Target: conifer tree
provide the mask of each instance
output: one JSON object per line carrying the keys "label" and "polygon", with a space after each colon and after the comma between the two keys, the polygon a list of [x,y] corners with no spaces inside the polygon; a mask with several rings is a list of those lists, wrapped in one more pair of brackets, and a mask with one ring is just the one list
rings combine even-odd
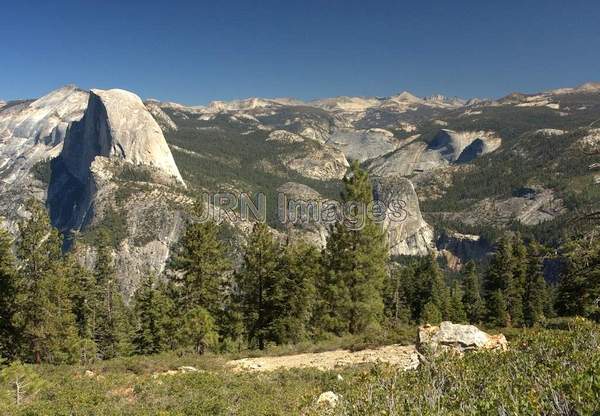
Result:
{"label": "conifer tree", "polygon": [[183,346],[192,346],[197,354],[204,354],[208,348],[214,348],[218,341],[218,335],[216,329],[215,321],[211,314],[205,309],[201,307],[196,307],[189,310],[185,313],[181,322],[182,325],[179,332],[180,339],[184,340]]}
{"label": "conifer tree", "polygon": [[0,370],[0,383],[5,386],[9,387],[8,391],[2,393],[8,393],[8,397],[3,394],[3,398],[10,398],[15,405],[20,406],[32,401],[42,388],[46,386],[47,384],[34,369],[33,366],[24,364],[17,360]]}
{"label": "conifer tree", "polygon": [[20,238],[17,244],[17,257],[20,264],[16,298],[16,310],[15,319],[25,344],[24,356],[37,362],[74,362],[78,357],[78,337],[69,293],[70,285],[66,275],[61,251],[62,240],[57,230],[52,227],[45,209],[38,201],[30,200],[27,204],[27,209],[30,214],[29,219],[20,223]]}
{"label": "conifer tree", "polygon": [[81,362],[85,364],[93,362],[96,358],[98,353],[95,339],[96,321],[95,311],[96,299],[96,294],[95,279],[93,273],[88,270],[77,262],[75,258],[77,248],[76,246],[64,257],[64,269],[65,275],[70,283],[70,287],[69,291],[74,315],[80,341],[80,356]]}
{"label": "conifer tree", "polygon": [[274,325],[279,343],[296,343],[308,339],[311,333],[311,323],[314,306],[315,290],[315,283],[320,273],[320,253],[316,248],[300,241],[294,244],[288,244],[285,249],[280,267],[282,276],[277,282],[281,286],[276,292],[281,294],[280,305],[281,313],[276,319]]}
{"label": "conifer tree", "polygon": [[222,338],[220,346],[224,352],[239,352],[246,348],[245,337],[246,334],[244,316],[240,294],[228,289],[226,294],[225,305],[221,318],[218,324],[219,334]]}
{"label": "conifer tree", "polygon": [[16,281],[17,275],[15,260],[12,250],[12,239],[7,231],[0,227],[0,357],[11,358],[14,353],[17,341],[17,332],[14,326],[13,317],[15,310]]}
{"label": "conifer tree", "polygon": [[[79,359],[82,345],[80,340],[71,298],[72,285],[69,267],[65,262],[65,257],[60,257],[51,263],[50,278],[47,283],[51,286],[47,292],[48,298],[48,302],[46,306],[46,313],[52,314],[52,318],[48,319],[50,325],[48,333],[50,337],[44,341],[48,344],[45,361],[52,363],[76,363]],[[60,237],[56,241],[61,241]],[[62,243],[58,246],[62,248]]]}
{"label": "conifer tree", "polygon": [[178,285],[172,280],[158,281],[155,289],[159,292],[159,296],[162,300],[164,305],[162,327],[166,337],[163,340],[165,349],[172,350],[184,345],[185,341],[180,338],[180,331],[184,314],[186,309],[182,302],[183,296],[181,295],[182,287]]}
{"label": "conifer tree", "polygon": [[449,320],[455,323],[463,323],[467,321],[467,317],[464,306],[463,302],[463,298],[464,292],[459,282],[455,281],[453,285],[451,290],[450,301],[450,309],[448,317]]}
{"label": "conifer tree", "polygon": [[487,294],[490,294],[497,290],[506,291],[513,277],[513,261],[512,246],[509,237],[503,237],[499,242],[491,261],[486,275],[485,284],[485,289]]}
{"label": "conifer tree", "polygon": [[351,295],[347,277],[352,271],[352,254],[349,249],[350,232],[339,222],[331,226],[330,234],[322,254],[323,269],[323,276],[317,283],[319,297],[316,312],[318,330],[341,335],[348,332],[351,306]]}
{"label": "conifer tree", "polygon": [[524,321],[529,326],[535,326],[544,320],[544,313],[546,308],[546,304],[549,303],[548,290],[543,273],[543,265],[541,257],[541,248],[539,244],[535,242],[529,245],[528,256],[527,278],[526,283],[524,301]]}
{"label": "conifer tree", "polygon": [[508,326],[510,322],[509,316],[507,310],[507,305],[505,297],[503,292],[499,288],[489,295],[487,308],[488,310],[488,322],[494,326],[503,327]]}
{"label": "conifer tree", "polygon": [[430,300],[436,305],[440,311],[443,319],[449,319],[450,315],[450,307],[451,301],[450,296],[450,292],[445,282],[444,275],[440,268],[435,258],[432,254],[430,257],[429,268],[431,275],[431,285]]}
{"label": "conifer tree", "polygon": [[422,259],[419,267],[416,273],[416,281],[419,286],[418,293],[418,312],[421,319],[423,318],[425,304],[432,303],[441,314],[441,319],[449,319],[450,311],[450,293],[445,283],[444,276],[440,268],[434,255],[433,254]]}
{"label": "conifer tree", "polygon": [[116,276],[112,254],[111,240],[107,231],[101,230],[96,241],[97,251],[97,257],[94,272],[96,283],[95,317],[96,321],[95,338],[100,355],[105,359],[128,354],[131,350],[131,333],[129,312],[124,302]]}
{"label": "conifer tree", "polygon": [[515,268],[513,258],[513,251],[510,239],[504,236],[499,242],[486,274],[485,284],[486,304],[488,315],[487,321],[493,324],[502,326],[506,326],[510,324],[510,317],[507,300],[507,294],[513,287],[513,272]]}
{"label": "conifer tree", "polygon": [[181,292],[186,309],[199,306],[206,309],[214,316],[219,316],[223,305],[223,296],[224,275],[231,267],[224,245],[218,238],[219,227],[214,221],[198,221],[197,219],[202,213],[202,206],[197,202],[194,209],[195,220],[189,223],[171,263],[171,268],[176,272],[177,280],[183,288]]}
{"label": "conifer tree", "polygon": [[276,334],[274,323],[281,313],[280,309],[282,296],[280,292],[282,288],[281,282],[282,274],[279,268],[280,264],[280,248],[264,223],[256,223],[246,247],[242,268],[236,277],[240,294],[241,309],[245,326],[250,344],[254,345],[263,350],[267,342],[276,340]]}
{"label": "conifer tree", "polygon": [[353,204],[355,209],[346,211],[343,220],[335,224],[330,235],[324,256],[326,272],[324,279],[326,283],[326,298],[336,303],[330,306],[327,312],[328,330],[339,333],[343,332],[358,333],[371,326],[379,325],[383,317],[384,306],[382,292],[387,274],[388,253],[383,231],[380,225],[375,223],[367,213],[369,205],[373,200],[371,184],[367,173],[360,168],[356,161],[352,164],[350,172],[344,180],[344,190],[342,194],[342,201],[347,208]]}
{"label": "conifer tree", "polygon": [[525,293],[525,286],[527,278],[527,271],[528,267],[527,256],[527,249],[520,235],[518,233],[513,239],[512,247],[513,251],[512,260],[512,278],[509,282],[505,292],[506,293],[507,307],[512,326],[522,326],[524,323],[523,300]]}
{"label": "conifer tree", "polygon": [[423,324],[429,324],[433,325],[438,324],[443,320],[442,314],[438,307],[433,301],[428,301],[423,307],[420,318],[420,322]]}
{"label": "conifer tree", "polygon": [[167,336],[164,323],[168,306],[167,300],[164,295],[156,286],[156,278],[152,275],[148,275],[144,280],[134,296],[134,309],[136,320],[136,327],[133,339],[133,344],[137,353],[142,354],[154,354],[162,351],[165,347]]}
{"label": "conifer tree", "polygon": [[397,267],[390,273],[385,285],[384,296],[385,314],[387,319],[394,325],[401,324],[408,324],[413,318],[412,307],[410,299],[414,299],[414,275],[415,271],[412,264],[402,267]]}
{"label": "conifer tree", "polygon": [[557,296],[557,310],[564,315],[578,315],[600,320],[600,305],[598,301],[600,297],[600,240],[593,238],[582,239],[569,241],[563,249],[566,265],[565,270],[560,278]]}
{"label": "conifer tree", "polygon": [[474,261],[470,261],[465,264],[463,283],[464,289],[463,301],[468,321],[472,324],[480,324],[485,317],[485,305],[481,297],[481,285]]}

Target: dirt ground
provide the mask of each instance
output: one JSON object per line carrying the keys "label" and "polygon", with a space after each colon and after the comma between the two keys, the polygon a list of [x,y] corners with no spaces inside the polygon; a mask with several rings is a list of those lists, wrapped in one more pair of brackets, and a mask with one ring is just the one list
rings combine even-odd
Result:
{"label": "dirt ground", "polygon": [[390,345],[384,347],[353,352],[346,350],[337,350],[318,353],[308,353],[293,355],[270,357],[248,358],[230,361],[226,364],[235,371],[272,371],[278,369],[285,369],[309,367],[325,370],[330,370],[339,367],[365,363],[384,362],[406,369],[413,369],[419,365],[419,361],[415,346]]}

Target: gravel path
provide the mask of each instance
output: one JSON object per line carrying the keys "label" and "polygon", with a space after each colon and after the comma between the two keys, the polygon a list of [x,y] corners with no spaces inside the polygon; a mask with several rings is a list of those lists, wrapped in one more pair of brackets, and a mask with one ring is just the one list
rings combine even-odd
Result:
{"label": "gravel path", "polygon": [[279,369],[304,368],[309,367],[325,370],[330,370],[342,366],[347,366],[366,363],[383,362],[398,366],[404,369],[414,369],[419,365],[419,361],[415,346],[391,345],[384,347],[353,352],[346,350],[337,350],[318,353],[308,353],[293,355],[268,357],[248,358],[230,361],[226,364],[235,371],[271,371]]}

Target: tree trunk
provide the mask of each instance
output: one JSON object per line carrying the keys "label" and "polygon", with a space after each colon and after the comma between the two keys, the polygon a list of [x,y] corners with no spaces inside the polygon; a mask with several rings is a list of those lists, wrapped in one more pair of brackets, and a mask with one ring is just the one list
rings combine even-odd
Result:
{"label": "tree trunk", "polygon": [[196,353],[199,355],[203,355],[205,351],[205,344],[203,341],[199,341],[196,346]]}

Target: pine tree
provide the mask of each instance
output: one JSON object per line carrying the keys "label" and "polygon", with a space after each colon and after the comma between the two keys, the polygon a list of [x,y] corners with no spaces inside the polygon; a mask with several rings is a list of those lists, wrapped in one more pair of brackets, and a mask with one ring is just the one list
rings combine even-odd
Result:
{"label": "pine tree", "polygon": [[0,383],[10,388],[10,392],[9,396],[15,405],[20,406],[31,401],[47,384],[34,369],[33,366],[24,364],[17,360],[11,363],[0,371]]}
{"label": "pine tree", "polygon": [[12,239],[7,231],[0,228],[0,357],[12,358],[16,348],[17,338],[17,331],[14,325],[13,318],[15,310],[14,300],[16,293],[16,282],[17,274],[15,260],[12,250]]}
{"label": "pine tree", "polygon": [[[45,340],[47,348],[45,361],[52,363],[76,363],[80,358],[80,349],[82,345],[79,337],[71,296],[72,286],[69,273],[69,265],[65,262],[65,258],[61,256],[59,259],[51,262],[50,275],[48,282],[49,288],[47,293],[48,299],[45,312],[51,314],[52,318],[48,319],[48,334],[51,336]],[[56,241],[61,241],[60,237]],[[63,246],[61,242],[59,247]]]}
{"label": "pine tree", "polygon": [[315,289],[315,282],[320,273],[320,253],[316,248],[300,241],[300,243],[290,244],[285,248],[280,268],[283,277],[278,281],[280,287],[276,292],[281,294],[279,309],[281,309],[281,314],[275,319],[274,326],[277,333],[277,339],[279,343],[296,343],[308,339],[311,333],[310,326],[314,307]]}
{"label": "pine tree", "polygon": [[444,275],[440,269],[436,260],[432,255],[430,258],[431,286],[431,300],[439,309],[442,315],[443,319],[450,319],[450,306],[451,302],[450,297],[450,292],[445,282]]}
{"label": "pine tree", "polygon": [[82,363],[87,364],[93,362],[97,356],[97,346],[94,337],[96,328],[95,316],[96,292],[94,275],[88,270],[77,262],[75,258],[77,250],[75,245],[69,254],[65,255],[64,264],[65,276],[70,283],[70,296],[74,315],[80,341],[80,358]]}
{"label": "pine tree", "polygon": [[523,300],[525,293],[525,286],[527,278],[527,270],[528,266],[527,259],[527,249],[520,235],[518,233],[513,240],[512,247],[513,251],[512,260],[512,278],[509,282],[505,292],[507,303],[507,307],[510,318],[511,324],[515,326],[522,326],[524,323]]}
{"label": "pine tree", "polygon": [[223,352],[241,352],[246,346],[244,338],[246,333],[245,327],[244,314],[241,294],[236,292],[233,287],[236,283],[235,278],[231,285],[232,287],[227,289],[225,300],[225,307],[219,320],[218,325],[219,333],[221,337],[221,347]]}
{"label": "pine tree", "polygon": [[397,267],[390,273],[385,285],[384,296],[385,314],[387,318],[392,325],[405,324],[409,323],[413,317],[410,299],[414,298],[414,275],[415,271],[413,265],[409,265],[402,267]]}
{"label": "pine tree", "polygon": [[152,275],[148,275],[136,292],[134,298],[134,309],[136,320],[136,326],[135,333],[133,337],[133,343],[135,350],[138,354],[154,354],[160,352],[165,349],[167,336],[164,323],[168,306],[168,302],[164,295],[156,286],[156,278]]}
{"label": "pine tree", "polygon": [[423,324],[429,324],[433,325],[438,324],[442,321],[442,314],[437,305],[432,301],[428,301],[423,307],[420,318],[420,322]]}
{"label": "pine tree", "polygon": [[485,317],[485,305],[481,297],[481,285],[474,261],[470,261],[465,265],[463,282],[464,290],[463,301],[468,320],[472,324],[480,324]]}
{"label": "pine tree", "polygon": [[[501,323],[501,326],[506,326],[510,324],[510,317],[507,300],[507,294],[513,287],[513,273],[514,269],[513,250],[509,237],[504,237],[499,242],[487,272],[484,285],[486,296],[486,306],[488,314],[487,321],[491,323]],[[499,309],[502,307],[506,308],[503,310]]]}
{"label": "pine tree", "polygon": [[433,254],[422,259],[416,273],[416,283],[418,287],[417,297],[418,301],[417,306],[418,315],[422,318],[424,308],[427,303],[431,303],[435,305],[437,310],[440,312],[442,319],[449,319],[450,311],[450,294],[445,282],[444,276],[440,268],[434,255]]}
{"label": "pine tree", "polygon": [[338,333],[346,332],[358,333],[369,327],[379,325],[383,317],[384,306],[382,292],[387,274],[388,251],[382,228],[367,215],[367,209],[373,200],[371,184],[367,173],[360,168],[356,161],[352,164],[350,172],[344,180],[344,191],[342,195],[342,201],[346,207],[355,206],[353,210],[347,209],[343,219],[332,228],[324,256],[326,300],[335,302],[326,312],[327,330]]}
{"label": "pine tree", "polygon": [[281,312],[279,308],[282,299],[281,286],[282,273],[279,268],[280,264],[280,250],[278,244],[273,238],[266,225],[258,222],[254,227],[246,248],[242,268],[236,277],[239,289],[242,314],[249,341],[252,345],[256,345],[263,350],[267,342],[276,340],[276,332],[274,326],[274,322]]}
{"label": "pine tree", "polygon": [[489,267],[486,275],[485,286],[486,293],[490,294],[497,290],[505,291],[507,288],[512,276],[513,267],[512,248],[510,241],[507,237],[503,237],[499,242]]}
{"label": "pine tree", "polygon": [[218,336],[214,319],[208,311],[201,307],[196,307],[187,311],[182,319],[179,337],[185,341],[183,345],[192,346],[197,354],[203,354],[207,349],[215,347],[218,341]]}
{"label": "pine tree", "polygon": [[467,317],[464,306],[463,302],[463,298],[464,292],[459,282],[455,281],[452,288],[450,298],[450,309],[448,317],[449,320],[455,323],[463,323],[467,321]]}
{"label": "pine tree", "polygon": [[569,241],[563,248],[566,266],[565,271],[560,278],[557,296],[557,310],[564,315],[578,315],[600,320],[600,305],[598,301],[600,297],[600,239],[591,238]]}
{"label": "pine tree", "polygon": [[61,251],[62,240],[57,230],[52,227],[44,207],[38,201],[30,200],[26,205],[31,218],[20,223],[21,236],[17,244],[17,257],[20,265],[16,299],[17,311],[15,318],[25,344],[24,356],[38,363],[43,361],[57,363],[75,361],[78,357],[78,337],[69,293],[70,285],[66,275]]}
{"label": "pine tree", "polygon": [[[171,268],[176,272],[177,280],[182,286],[183,301],[187,309],[197,306],[205,308],[214,316],[220,316],[223,304],[223,296],[224,275],[231,267],[224,245],[218,238],[219,226],[211,221],[200,222],[192,221],[187,227],[171,263]],[[201,216],[202,207],[198,202],[194,208],[194,213],[197,217]]]}
{"label": "pine tree", "polygon": [[352,261],[352,253],[348,249],[350,237],[350,233],[342,223],[336,223],[330,227],[330,234],[325,248],[322,254],[322,263],[323,276],[317,283],[319,297],[317,301],[317,329],[322,332],[329,332],[340,336],[348,331],[348,326],[352,301],[347,276],[351,273]]}
{"label": "pine tree", "polygon": [[541,257],[541,247],[535,242],[529,245],[528,256],[528,263],[526,287],[524,299],[524,321],[529,326],[535,326],[544,320],[544,313],[546,308],[546,304],[549,303],[547,285],[544,278],[543,271],[543,265]]}
{"label": "pine tree", "polygon": [[160,297],[164,303],[164,307],[162,325],[163,330],[166,335],[163,340],[165,349],[169,350],[173,350],[185,345],[186,340],[179,338],[183,317],[186,309],[182,301],[183,297],[181,294],[182,288],[171,280],[165,281],[158,281],[156,287]]}
{"label": "pine tree", "polygon": [[126,307],[117,280],[113,262],[111,240],[107,232],[101,230],[96,241],[97,251],[97,257],[94,272],[96,283],[95,318],[95,338],[100,355],[105,359],[128,354],[131,350],[130,340],[131,341],[129,312]]}
{"label": "pine tree", "polygon": [[488,302],[488,322],[495,326],[502,327],[506,327],[510,323],[510,319],[507,310],[507,305],[505,297],[501,290],[497,289],[489,295]]}

